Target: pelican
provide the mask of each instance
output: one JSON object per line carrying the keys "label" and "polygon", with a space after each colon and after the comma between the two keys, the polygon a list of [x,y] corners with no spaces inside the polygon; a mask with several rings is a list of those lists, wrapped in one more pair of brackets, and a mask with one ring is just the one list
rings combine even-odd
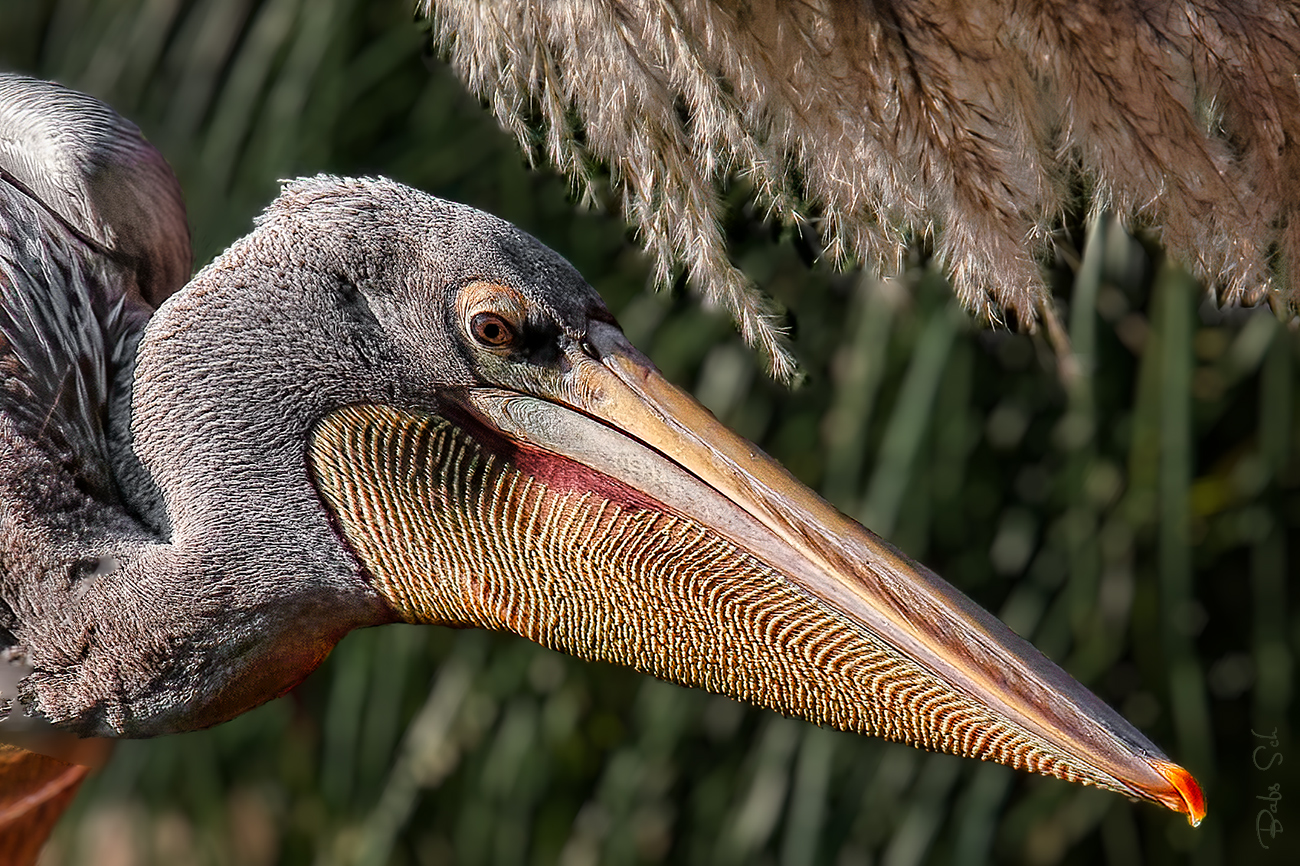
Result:
{"label": "pelican", "polygon": [[[185,284],[190,252],[180,192],[163,158],[105,104],[57,85],[12,75],[0,77],[0,618],[6,727],[15,743],[30,726],[85,738],[147,737],[215,726],[285,692],[306,677],[349,630],[401,621],[504,630],[581,658],[600,659],[838,728],[1109,789],[1202,819],[1205,799],[1193,777],[1088,690],[959,591],[832,507],[664,378],[628,341],[597,293],[558,255],[506,221],[381,178],[310,177],[286,183],[252,230]],[[28,808],[0,812],[0,844],[38,844],[79,775],[11,746],[0,756],[39,775]]]}

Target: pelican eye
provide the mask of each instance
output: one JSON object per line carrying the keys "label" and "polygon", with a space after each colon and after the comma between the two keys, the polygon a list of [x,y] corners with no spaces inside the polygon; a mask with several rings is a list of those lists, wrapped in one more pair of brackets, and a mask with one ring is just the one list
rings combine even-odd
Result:
{"label": "pelican eye", "polygon": [[494,313],[482,312],[473,316],[470,322],[470,329],[473,336],[479,343],[488,348],[499,349],[510,347],[516,340],[517,336],[513,327],[506,319]]}

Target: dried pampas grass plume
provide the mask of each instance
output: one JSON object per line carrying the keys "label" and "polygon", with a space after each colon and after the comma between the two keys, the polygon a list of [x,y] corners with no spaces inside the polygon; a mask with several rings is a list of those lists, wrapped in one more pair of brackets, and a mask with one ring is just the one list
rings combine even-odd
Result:
{"label": "dried pampas grass plume", "polygon": [[707,300],[731,309],[746,339],[766,353],[778,378],[793,371],[774,314],[729,259],[721,230],[722,186],[732,174],[749,179],[759,203],[780,221],[814,223],[831,259],[896,273],[914,235],[929,235],[959,297],[977,316],[996,321],[1006,309],[1030,325],[1049,296],[1038,263],[1050,253],[1050,236],[1083,188],[1089,209],[1108,209],[1156,233],[1169,251],[1231,302],[1300,297],[1290,271],[1300,256],[1300,88],[1300,6],[1290,0],[1117,0],[1100,5],[1072,0],[993,0],[976,4],[932,0],[422,0],[438,44],[459,74],[533,156],[543,154],[585,189],[593,159],[606,164],[663,282],[681,264]]}

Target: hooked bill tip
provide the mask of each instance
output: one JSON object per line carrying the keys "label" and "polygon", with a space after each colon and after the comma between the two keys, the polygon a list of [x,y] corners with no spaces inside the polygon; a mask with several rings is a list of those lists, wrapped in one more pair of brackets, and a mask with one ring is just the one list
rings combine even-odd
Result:
{"label": "hooked bill tip", "polygon": [[1194,827],[1199,826],[1206,813],[1205,797],[1199,785],[1188,771],[1179,766],[1162,762],[1156,765],[1158,770],[1178,792],[1183,802],[1182,807],[1176,809],[1187,814],[1189,824]]}

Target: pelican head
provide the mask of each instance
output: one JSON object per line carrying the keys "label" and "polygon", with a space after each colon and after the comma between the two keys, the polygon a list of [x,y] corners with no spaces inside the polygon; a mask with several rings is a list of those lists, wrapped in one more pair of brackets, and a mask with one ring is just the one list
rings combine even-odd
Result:
{"label": "pelican head", "polygon": [[960,592],[824,502],[756,447],[730,432],[631,345],[598,295],[566,261],[521,230],[490,215],[385,180],[320,177],[289,182],[249,234],[206,267],[148,321],[129,369],[129,446],[109,454],[118,480],[114,518],[77,540],[77,568],[8,594],[16,613],[10,631],[31,668],[19,692],[26,707],[68,731],[101,736],[147,736],[214,725],[284,692],[308,674],[349,629],[398,621],[505,630],[582,658],[606,660],[824,724],[1116,790],[1201,818],[1204,800],[1190,775],[1099,699]]}

